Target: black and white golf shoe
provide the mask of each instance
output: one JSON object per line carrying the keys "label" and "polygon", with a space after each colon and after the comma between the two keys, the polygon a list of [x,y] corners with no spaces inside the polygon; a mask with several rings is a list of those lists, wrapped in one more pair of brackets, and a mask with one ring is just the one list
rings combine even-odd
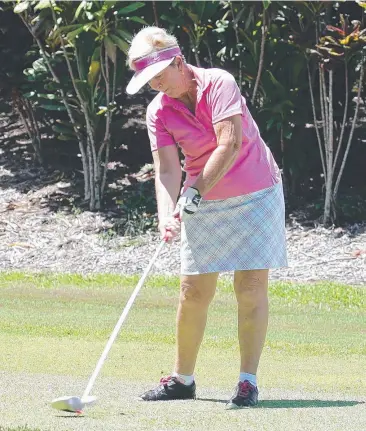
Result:
{"label": "black and white golf shoe", "polygon": [[191,385],[185,385],[179,381],[180,380],[176,377],[169,376],[161,378],[160,383],[157,387],[142,394],[139,398],[144,401],[157,401],[176,400],[191,399],[195,399],[196,386],[194,381]]}
{"label": "black and white golf shoe", "polygon": [[237,409],[256,406],[258,403],[258,388],[250,383],[247,379],[243,382],[239,382],[237,386],[233,395],[226,405],[226,409]]}

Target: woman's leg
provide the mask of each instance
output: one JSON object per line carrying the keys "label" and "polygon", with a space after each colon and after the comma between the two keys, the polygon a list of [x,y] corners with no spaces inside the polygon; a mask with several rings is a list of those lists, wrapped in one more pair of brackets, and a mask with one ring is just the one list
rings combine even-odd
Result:
{"label": "woman's leg", "polygon": [[[159,385],[153,389],[146,392],[139,397],[146,401],[154,401],[178,399],[191,399],[195,398],[196,387],[192,378],[199,349],[203,336],[207,318],[207,313],[209,305],[215,293],[218,275],[218,273],[209,273],[211,274],[189,275],[183,275],[181,278],[181,287],[179,303],[176,322],[176,358],[174,372],[173,376],[161,379]],[[179,376],[175,376],[176,372]]]}
{"label": "woman's leg", "polygon": [[241,360],[240,371],[240,380],[233,395],[226,405],[226,409],[235,409],[256,406],[258,403],[258,392],[256,378],[257,370],[266,335],[268,323],[268,270],[249,270],[245,271],[235,271],[234,278],[234,287],[238,304],[238,335],[239,339]]}
{"label": "woman's leg", "polygon": [[238,305],[238,333],[240,348],[241,361],[240,372],[256,374],[266,335],[268,323],[268,270],[248,270],[246,271],[236,271],[234,277],[234,287]]}
{"label": "woman's leg", "polygon": [[176,358],[174,372],[188,376],[193,374],[200,345],[202,340],[206,324],[208,308],[214,296],[218,277],[218,273],[208,273],[210,274],[188,275],[181,275],[181,288],[176,321]]}

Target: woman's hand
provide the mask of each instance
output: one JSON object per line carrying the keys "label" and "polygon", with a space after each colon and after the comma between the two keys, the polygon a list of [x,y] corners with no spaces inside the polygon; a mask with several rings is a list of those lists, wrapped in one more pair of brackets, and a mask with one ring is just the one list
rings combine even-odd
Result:
{"label": "woman's hand", "polygon": [[172,216],[179,218],[180,221],[182,221],[183,213],[184,212],[188,214],[193,214],[197,211],[200,204],[202,198],[199,192],[196,188],[192,187],[188,187],[186,191],[181,195],[178,201],[175,209]]}
{"label": "woman's hand", "polygon": [[165,239],[167,243],[171,243],[174,238],[177,237],[180,232],[180,222],[179,218],[172,216],[169,216],[165,217],[159,221],[159,230],[163,239]]}

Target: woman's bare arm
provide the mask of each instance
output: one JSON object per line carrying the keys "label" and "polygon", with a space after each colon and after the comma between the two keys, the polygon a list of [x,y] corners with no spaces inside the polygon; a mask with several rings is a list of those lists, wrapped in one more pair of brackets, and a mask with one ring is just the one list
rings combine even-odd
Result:
{"label": "woman's bare arm", "polygon": [[214,124],[214,128],[217,140],[217,147],[213,152],[206,163],[206,164],[192,187],[196,188],[200,193],[203,196],[216,185],[219,180],[226,174],[233,164],[239,153],[242,143],[242,119],[241,115],[234,115]]}
{"label": "woman's bare arm", "polygon": [[165,217],[171,216],[175,207],[178,195],[179,195],[182,177],[182,173],[177,146],[169,145],[170,146],[163,147],[152,153],[155,167],[155,183],[159,220],[161,220]]}

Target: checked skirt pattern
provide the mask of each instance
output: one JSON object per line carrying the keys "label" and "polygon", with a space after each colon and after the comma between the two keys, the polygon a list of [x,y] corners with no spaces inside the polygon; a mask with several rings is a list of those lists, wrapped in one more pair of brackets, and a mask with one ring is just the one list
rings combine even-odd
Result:
{"label": "checked skirt pattern", "polygon": [[202,200],[198,211],[192,215],[184,214],[181,229],[181,273],[187,275],[238,270],[265,269],[287,267],[285,219],[285,211],[282,182],[271,187],[249,194],[222,200]]}

